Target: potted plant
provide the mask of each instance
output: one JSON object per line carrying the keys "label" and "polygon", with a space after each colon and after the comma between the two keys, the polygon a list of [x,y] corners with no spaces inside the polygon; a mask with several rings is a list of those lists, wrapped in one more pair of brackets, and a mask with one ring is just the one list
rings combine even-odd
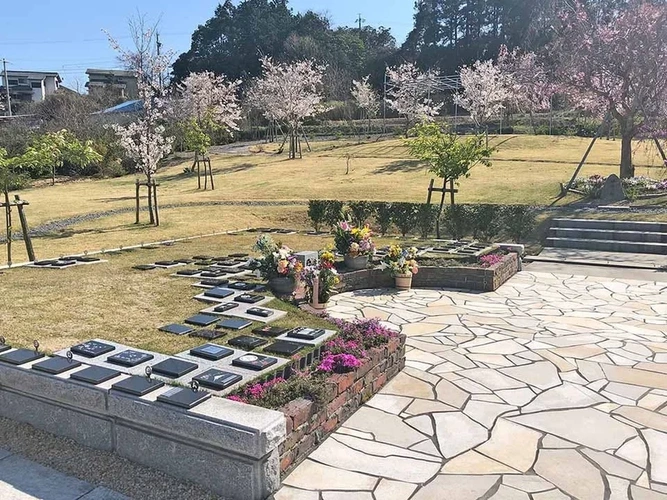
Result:
{"label": "potted plant", "polygon": [[291,295],[294,291],[296,287],[296,279],[300,274],[303,268],[302,264],[293,254],[292,250],[287,246],[275,243],[271,237],[267,235],[261,235],[252,249],[261,253],[263,255],[257,261],[259,265],[258,269],[261,275],[266,279],[271,290],[277,295]]}
{"label": "potted plant", "polygon": [[416,261],[417,249],[413,247],[404,249],[397,245],[392,245],[389,250],[386,256],[384,256],[381,262],[380,268],[389,270],[391,274],[395,279],[395,287],[399,290],[409,290],[411,287],[413,275],[418,273],[418,266]]}
{"label": "potted plant", "polygon": [[[327,249],[320,252],[318,265],[312,266],[308,266],[304,268],[301,274],[301,280],[305,286],[307,298],[313,307],[317,309],[323,309],[329,300],[335,287],[340,281],[338,274],[334,266],[335,258],[333,252]],[[317,289],[317,300],[314,300],[315,289]]]}
{"label": "potted plant", "polygon": [[336,226],[334,239],[336,248],[344,257],[345,266],[352,270],[365,269],[368,265],[369,259],[375,252],[375,247],[371,239],[372,234],[368,224],[362,228],[354,227],[347,221],[342,221]]}

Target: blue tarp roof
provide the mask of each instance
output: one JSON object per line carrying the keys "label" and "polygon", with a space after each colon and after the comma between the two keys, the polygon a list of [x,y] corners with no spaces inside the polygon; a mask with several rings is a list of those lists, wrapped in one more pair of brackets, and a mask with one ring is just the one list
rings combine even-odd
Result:
{"label": "blue tarp roof", "polygon": [[143,108],[143,104],[141,100],[131,100],[101,111],[98,113],[103,114],[111,114],[132,113],[140,112]]}

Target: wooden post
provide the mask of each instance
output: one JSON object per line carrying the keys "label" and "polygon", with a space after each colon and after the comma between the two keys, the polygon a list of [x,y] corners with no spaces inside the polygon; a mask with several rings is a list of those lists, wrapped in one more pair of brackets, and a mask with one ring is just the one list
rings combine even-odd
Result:
{"label": "wooden post", "polygon": [[26,215],[23,208],[27,203],[20,200],[19,195],[15,195],[15,199],[18,211],[22,232],[28,258],[29,261],[33,262],[37,260],[35,256],[34,250],[29,232]]}
{"label": "wooden post", "polygon": [[195,162],[197,166],[198,184],[198,189],[201,189],[201,169],[200,164],[199,155],[196,151],[195,153]]}
{"label": "wooden post", "polygon": [[600,135],[596,135],[592,140],[589,145],[585,153],[577,167],[572,177],[563,191],[560,195],[564,196],[568,193],[572,186],[591,151],[599,136]]}
{"label": "wooden post", "polygon": [[450,180],[450,188],[449,186],[451,197],[451,205],[454,205],[455,203],[455,195],[456,191],[454,188],[454,181],[452,180]]}
{"label": "wooden post", "polygon": [[11,210],[11,206],[9,201],[9,197],[7,189],[5,189],[4,192],[6,219],[7,245],[8,266],[12,264],[12,227]]}
{"label": "wooden post", "polygon": [[135,224],[139,224],[140,220],[140,184],[138,179],[135,180],[136,193],[136,197],[135,218]]}
{"label": "wooden post", "polygon": [[430,182],[428,190],[427,200],[426,203],[430,205],[431,203],[432,194],[434,182],[434,179],[431,179]]}
{"label": "wooden post", "polygon": [[145,185],[147,186],[148,198],[149,219],[149,223],[152,225],[156,224],[155,223],[155,218],[153,208],[153,203],[152,182],[152,178],[151,181],[147,181]]}
{"label": "wooden post", "polygon": [[663,162],[667,162],[667,156],[662,146],[657,138],[654,138],[654,142],[663,161]]}
{"label": "wooden post", "polygon": [[158,204],[157,191],[157,184],[154,179],[153,182],[153,195],[154,199],[155,219],[155,225],[158,226],[160,225],[159,220]]}
{"label": "wooden post", "polygon": [[202,160],[204,164],[204,178],[205,180],[204,185],[204,189],[207,190],[208,188],[208,173],[207,168],[206,157],[204,156],[203,160]]}
{"label": "wooden post", "polygon": [[210,173],[211,185],[211,189],[213,190],[215,189],[214,184],[214,178],[213,176],[211,163],[210,158],[210,156],[207,160],[209,172]]}
{"label": "wooden post", "polygon": [[314,277],[313,282],[312,298],[311,302],[313,307],[317,309],[319,304],[319,277]]}

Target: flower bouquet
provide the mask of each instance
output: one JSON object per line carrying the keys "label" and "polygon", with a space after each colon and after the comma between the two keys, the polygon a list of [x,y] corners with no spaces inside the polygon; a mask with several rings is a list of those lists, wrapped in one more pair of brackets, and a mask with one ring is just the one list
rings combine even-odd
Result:
{"label": "flower bouquet", "polygon": [[[306,266],[301,273],[300,279],[304,283],[308,300],[314,305],[323,305],[327,303],[335,287],[340,281],[338,274],[334,266],[335,256],[330,250],[323,250],[319,256],[319,264],[315,266]],[[318,297],[316,303],[313,299],[316,281],[318,284]]]}
{"label": "flower bouquet", "polygon": [[257,261],[259,265],[258,269],[263,278],[268,280],[269,285],[274,292],[279,295],[288,295],[294,292],[296,285],[296,278],[299,277],[303,269],[303,264],[293,255],[293,251],[289,247],[275,243],[271,237],[266,235],[261,235],[252,249],[263,254]]}
{"label": "flower bouquet", "polygon": [[383,257],[380,266],[381,269],[387,269],[396,280],[396,288],[400,290],[405,290],[410,289],[413,275],[418,273],[418,265],[416,261],[417,249],[413,247],[404,249],[397,245],[392,245],[387,255]]}
{"label": "flower bouquet", "polygon": [[368,224],[362,228],[354,227],[347,221],[343,221],[336,225],[334,239],[336,249],[344,256],[346,266],[351,269],[363,269],[367,267],[369,258],[375,253],[375,246],[372,240],[372,233]]}

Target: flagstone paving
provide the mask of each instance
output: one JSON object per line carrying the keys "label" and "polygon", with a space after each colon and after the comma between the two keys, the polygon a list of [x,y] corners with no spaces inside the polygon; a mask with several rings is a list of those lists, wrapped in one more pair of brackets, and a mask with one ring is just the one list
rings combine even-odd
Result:
{"label": "flagstone paving", "polygon": [[406,367],[286,478],[275,500],[367,499],[372,500],[471,500],[475,499],[576,500],[667,500],[667,283],[521,272],[495,292],[482,294],[444,290],[371,290],[346,293],[333,297],[329,314],[344,319],[379,317],[389,326],[407,334]]}

